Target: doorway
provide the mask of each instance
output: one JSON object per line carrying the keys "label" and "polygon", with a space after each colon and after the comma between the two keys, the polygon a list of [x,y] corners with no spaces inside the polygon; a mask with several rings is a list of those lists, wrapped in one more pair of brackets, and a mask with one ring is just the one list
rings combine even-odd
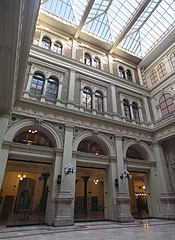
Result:
{"label": "doorway", "polygon": [[100,220],[104,220],[104,185],[106,170],[104,169],[89,168],[81,167],[77,167],[76,174],[76,183],[75,204],[75,221],[87,221]]}
{"label": "doorway", "polygon": [[8,160],[4,177],[2,185],[1,196],[2,200],[0,204],[0,224],[9,226],[22,225],[37,224],[41,224],[45,222],[45,215],[50,182],[51,164],[12,160]]}
{"label": "doorway", "polygon": [[134,218],[148,218],[149,216],[147,198],[147,175],[146,173],[142,173],[130,172],[130,176],[131,174],[133,178],[129,179],[129,185],[130,201],[131,213]]}

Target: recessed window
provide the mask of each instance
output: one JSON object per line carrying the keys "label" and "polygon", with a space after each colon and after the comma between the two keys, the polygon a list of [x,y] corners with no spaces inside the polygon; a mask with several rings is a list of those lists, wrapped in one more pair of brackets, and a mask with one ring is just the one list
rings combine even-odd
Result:
{"label": "recessed window", "polygon": [[137,103],[133,102],[132,105],[133,114],[134,118],[136,121],[140,121],[139,114],[138,106]]}
{"label": "recessed window", "polygon": [[172,52],[170,56],[170,60],[172,64],[173,68],[175,68],[175,52]]}
{"label": "recessed window", "polygon": [[150,73],[150,77],[152,84],[152,85],[156,83],[158,80],[157,72],[154,70],[153,69]]}
{"label": "recessed window", "polygon": [[84,61],[86,65],[91,66],[92,65],[92,61],[91,56],[87,53],[85,53]]}
{"label": "recessed window", "polygon": [[99,112],[103,112],[103,96],[101,92],[97,91],[95,93],[95,109]]}
{"label": "recessed window", "polygon": [[129,101],[125,99],[123,101],[124,113],[126,118],[130,120],[131,119],[131,115]]}
{"label": "recessed window", "polygon": [[165,64],[164,63],[160,63],[157,68],[160,78],[164,77],[167,73],[165,66]]}
{"label": "recessed window", "polygon": [[42,48],[44,48],[48,50],[50,50],[51,46],[51,40],[47,37],[43,37],[42,40],[41,44]]}
{"label": "recessed window", "polygon": [[130,70],[128,68],[126,72],[127,80],[132,81],[132,75]]}
{"label": "recessed window", "polygon": [[42,94],[44,83],[44,76],[40,73],[35,73],[32,79],[31,85],[30,88],[30,93],[34,94],[35,95],[40,96]]}
{"label": "recessed window", "polygon": [[167,94],[162,95],[162,98],[161,96],[159,103],[160,101],[160,107],[162,114],[162,116],[165,116],[171,112],[173,112],[175,109],[175,108],[172,98],[170,94],[166,93]]}
{"label": "recessed window", "polygon": [[94,66],[99,69],[101,69],[101,65],[100,60],[96,57],[95,56],[94,62]]}
{"label": "recessed window", "polygon": [[57,98],[58,88],[58,80],[54,77],[50,77],[47,84],[46,95],[47,98],[54,100]]}
{"label": "recessed window", "polygon": [[39,132],[35,129],[32,129],[32,128],[20,134],[16,137],[15,136],[14,142],[20,143],[28,145],[35,145],[49,147],[53,147],[51,142],[49,138],[43,134]]}
{"label": "recessed window", "polygon": [[125,73],[123,67],[119,66],[119,77],[126,79],[125,78]]}
{"label": "recessed window", "polygon": [[53,46],[53,51],[56,53],[61,55],[62,53],[62,44],[58,42],[55,42]]}
{"label": "recessed window", "polygon": [[95,142],[91,140],[82,140],[79,145],[77,149],[78,151],[82,152],[91,153],[97,155],[105,155],[101,147]]}
{"label": "recessed window", "polygon": [[90,89],[86,87],[85,87],[83,91],[83,106],[88,109],[92,109],[92,93]]}

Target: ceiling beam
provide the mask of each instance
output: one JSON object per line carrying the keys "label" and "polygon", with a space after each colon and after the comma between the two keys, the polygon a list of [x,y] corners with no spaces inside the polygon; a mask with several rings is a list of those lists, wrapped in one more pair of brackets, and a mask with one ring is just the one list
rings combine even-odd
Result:
{"label": "ceiling beam", "polygon": [[152,0],[145,0],[140,6],[133,16],[130,20],[129,22],[120,34],[113,44],[112,48],[110,49],[109,53],[113,53],[115,49],[119,44],[125,37],[126,35],[138,19],[148,5],[151,1]]}
{"label": "ceiling beam", "polygon": [[79,25],[74,36],[76,40],[79,36],[81,31],[81,29],[82,29],[85,22],[92,7],[95,1],[96,0],[90,0],[86,8],[82,17]]}

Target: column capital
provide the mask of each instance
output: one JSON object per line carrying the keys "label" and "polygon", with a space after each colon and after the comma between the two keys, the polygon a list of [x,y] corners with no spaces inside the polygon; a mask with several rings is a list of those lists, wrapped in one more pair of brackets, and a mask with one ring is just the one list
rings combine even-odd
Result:
{"label": "column capital", "polygon": [[67,124],[66,122],[65,126],[65,130],[72,131],[74,130],[75,126],[70,124]]}

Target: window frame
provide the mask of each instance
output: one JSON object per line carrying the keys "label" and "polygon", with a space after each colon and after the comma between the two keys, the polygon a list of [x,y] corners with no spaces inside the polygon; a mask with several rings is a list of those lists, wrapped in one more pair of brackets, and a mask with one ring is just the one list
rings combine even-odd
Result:
{"label": "window frame", "polygon": [[[58,53],[56,54],[62,55],[63,49],[63,47],[62,43],[58,42],[60,41],[55,41],[53,45],[53,52]],[[58,46],[58,48],[55,48],[55,46]]]}
{"label": "window frame", "polygon": [[[85,109],[92,109],[92,105],[93,107],[92,102],[92,90],[88,87],[84,87],[83,92],[83,105]],[[90,105],[88,102],[88,95],[90,98]],[[85,98],[85,102],[84,100]]]}
{"label": "window frame", "polygon": [[161,80],[167,73],[167,72],[166,68],[165,63],[161,62],[163,63],[161,63],[157,66],[157,70],[160,78]]}
{"label": "window frame", "polygon": [[126,118],[126,119],[131,120],[132,119],[131,115],[131,111],[129,101],[127,99],[123,99],[123,104],[124,114]]}
{"label": "window frame", "polygon": [[97,90],[95,92],[95,108],[97,112],[103,112],[104,111],[103,106],[103,93],[101,91]]}
{"label": "window frame", "polygon": [[132,106],[133,116],[136,121],[140,122],[139,110],[138,105],[136,102],[132,102]]}
{"label": "window frame", "polygon": [[[84,55],[84,63],[89,66],[92,66],[92,58],[90,54],[86,52]],[[89,63],[87,62],[89,59]]]}
{"label": "window frame", "polygon": [[[46,36],[44,36],[41,41],[41,47],[47,50],[50,50],[51,49],[51,45],[52,43],[50,38]],[[43,39],[46,39],[46,41],[43,41]],[[45,43],[45,44],[44,45],[44,43]],[[46,43],[47,43],[47,44],[46,45]]]}
{"label": "window frame", "polygon": [[124,78],[122,79],[126,79],[124,68],[121,66],[120,65],[118,69],[119,71],[119,77]]}
{"label": "window frame", "polygon": [[94,67],[98,69],[101,69],[101,62],[99,58],[97,57],[95,57],[94,60]]}
{"label": "window frame", "polygon": [[[168,115],[172,112],[175,111],[175,107],[172,97],[170,93],[166,93],[162,95],[159,100],[160,108],[162,116],[163,117],[167,116]],[[170,111],[169,108],[172,106],[174,109]],[[167,113],[165,114],[162,112],[165,110],[167,110]],[[171,100],[171,103],[170,104],[166,103],[170,100]],[[164,96],[168,96],[168,98],[166,97]],[[163,99],[163,101],[160,100]]]}
{"label": "window frame", "polygon": [[[127,69],[126,74],[126,79],[129,81],[133,81],[132,73],[130,69]],[[129,71],[129,75],[128,73]]]}
{"label": "window frame", "polygon": [[[56,100],[58,95],[59,80],[55,77],[54,76],[50,76],[48,80],[46,90],[46,94],[45,94],[48,99],[52,100]],[[56,93],[53,93],[54,90],[56,90]],[[56,89],[54,89],[54,86],[56,86]],[[50,89],[51,91],[49,92],[48,90]],[[51,82],[52,79],[54,82]]]}
{"label": "window frame", "polygon": [[172,65],[173,68],[175,68],[175,51],[173,51],[170,55],[170,61]]}
{"label": "window frame", "polygon": [[[40,96],[42,95],[45,81],[45,77],[42,73],[38,72],[35,72],[33,75],[30,87],[30,93],[36,96]],[[42,86],[41,90],[38,90],[38,86]],[[32,86],[32,85],[36,85],[34,89]],[[42,78],[42,79],[38,77],[36,76],[41,76]],[[40,84],[39,83],[40,80],[42,83],[42,85]],[[40,92],[40,94],[37,94],[37,92]],[[34,82],[34,80],[36,81],[38,82]]]}
{"label": "window frame", "polygon": [[155,69],[153,69],[150,73],[150,77],[152,85],[154,85],[157,81],[158,83],[159,78],[158,80],[158,76],[157,73]]}

